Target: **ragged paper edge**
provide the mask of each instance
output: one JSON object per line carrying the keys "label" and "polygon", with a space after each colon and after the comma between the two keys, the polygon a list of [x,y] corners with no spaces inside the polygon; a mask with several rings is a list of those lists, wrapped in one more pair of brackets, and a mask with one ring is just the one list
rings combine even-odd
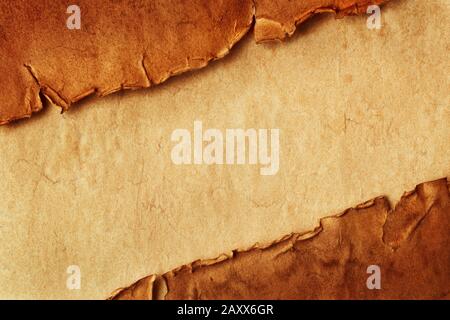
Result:
{"label": "ragged paper edge", "polygon": [[363,0],[358,2],[341,3],[331,2],[327,5],[323,6],[316,6],[294,15],[293,19],[288,21],[281,21],[275,18],[267,16],[260,16],[256,13],[255,20],[254,36],[256,42],[260,43],[285,40],[287,38],[293,36],[299,25],[315,15],[322,13],[333,13],[338,19],[353,15],[361,15],[366,13],[367,9],[370,5],[375,5],[380,6],[390,0]]}
{"label": "ragged paper edge", "polygon": [[[151,87],[164,82],[171,77],[186,72],[206,67],[212,61],[220,59],[227,55],[233,46],[243,38],[254,25],[254,34],[256,42],[264,42],[278,40],[282,40],[289,36],[293,35],[298,25],[314,15],[325,12],[335,13],[338,18],[348,15],[363,14],[369,5],[380,5],[390,0],[358,0],[331,2],[324,0],[324,5],[320,6],[316,5],[307,10],[302,9],[301,13],[294,13],[294,21],[279,21],[265,17],[259,17],[258,12],[258,0],[251,0],[253,13],[249,20],[246,28],[236,34],[227,46],[217,52],[213,53],[213,56],[207,57],[200,63],[194,66],[187,65],[183,68],[175,70],[168,70],[164,76],[156,80],[149,76],[145,63],[145,52],[143,56],[142,68],[148,82],[144,85],[130,86],[123,85],[100,91],[97,86],[91,88],[84,92],[74,94],[70,97],[66,97],[60,92],[40,80],[41,77],[31,64],[23,63],[18,66],[21,71],[20,74],[25,73],[25,76],[29,78],[26,82],[33,85],[25,88],[17,88],[18,92],[17,96],[23,96],[22,105],[18,110],[8,114],[5,118],[0,118],[0,125],[7,124],[14,121],[30,117],[35,113],[43,109],[48,99],[55,105],[61,108],[61,112],[67,111],[74,103],[93,95],[101,97],[120,91],[128,89],[134,90]],[[276,4],[283,7],[283,1],[280,1]],[[3,97],[2,101],[6,101],[6,97]]]}
{"label": "ragged paper edge", "polygon": [[[338,219],[345,219],[347,214],[352,211],[356,211],[373,207],[378,203],[382,203],[387,209],[387,213],[384,217],[384,221],[382,229],[382,233],[379,240],[394,252],[408,241],[416,230],[419,224],[423,222],[434,205],[442,200],[440,197],[441,192],[447,193],[447,200],[450,196],[450,184],[446,177],[438,180],[427,182],[417,185],[413,191],[405,192],[393,209],[387,197],[384,196],[378,197],[348,209],[339,214],[326,217],[319,220],[319,225],[314,230],[302,233],[292,233],[284,236],[268,244],[261,244],[257,243],[249,248],[245,249],[238,249],[234,250],[230,253],[225,253],[213,259],[196,260],[189,264],[181,266],[166,273],[161,275],[152,275],[139,280],[130,286],[118,289],[107,299],[112,300],[135,299],[142,300],[149,299],[164,300],[169,292],[168,291],[167,277],[171,277],[175,278],[177,273],[188,270],[191,273],[200,269],[226,262],[232,262],[236,255],[243,253],[250,253],[256,251],[264,251],[288,241],[287,246],[293,246],[307,240],[311,241],[325,231],[324,221],[334,219],[334,223],[338,223]],[[432,199],[430,208],[411,208],[409,200],[413,197],[421,197],[423,193],[428,193],[427,195]],[[386,237],[386,227],[389,217],[397,213],[396,221],[404,222],[405,219],[412,219],[407,215],[412,215],[416,221],[406,223],[400,226],[394,226],[396,230],[390,230],[391,237]],[[436,299],[450,299],[450,287],[447,292]],[[445,214],[450,215],[448,208]],[[270,279],[264,279],[264,281],[270,281]],[[450,265],[445,266],[450,269]]]}

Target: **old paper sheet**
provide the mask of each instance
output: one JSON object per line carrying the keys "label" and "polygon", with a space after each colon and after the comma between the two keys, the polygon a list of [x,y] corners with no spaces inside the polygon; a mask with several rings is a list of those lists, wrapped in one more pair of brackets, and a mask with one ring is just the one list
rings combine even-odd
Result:
{"label": "old paper sheet", "polygon": [[[197,259],[212,258],[236,248],[247,248],[257,243],[268,243],[286,234],[314,230],[321,218],[380,195],[387,195],[393,201],[398,200],[403,191],[412,189],[417,183],[450,176],[450,135],[448,31],[450,9],[447,1],[395,0],[382,7],[382,30],[367,30],[365,17],[350,17],[336,21],[331,17],[314,18],[299,28],[293,37],[282,43],[257,45],[250,35],[236,45],[228,56],[202,70],[176,77],[150,90],[120,93],[99,99],[87,99],[61,115],[58,108],[50,106],[30,119],[0,128],[1,163],[0,170],[0,298],[106,298],[116,289],[151,274],[161,274]],[[171,160],[171,133],[178,128],[192,129],[195,120],[201,120],[207,128],[280,128],[280,170],[275,176],[261,176],[257,167],[250,165],[230,166],[174,165]],[[81,290],[69,290],[66,285],[69,265],[79,265],[82,274]]]}

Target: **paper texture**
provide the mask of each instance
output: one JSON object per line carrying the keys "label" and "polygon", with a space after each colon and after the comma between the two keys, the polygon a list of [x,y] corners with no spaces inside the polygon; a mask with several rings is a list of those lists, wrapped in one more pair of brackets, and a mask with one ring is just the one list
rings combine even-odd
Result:
{"label": "paper texture", "polygon": [[[257,243],[268,243],[292,232],[301,233],[317,228],[320,218],[334,214],[374,197],[385,195],[395,204],[404,190],[412,190],[416,184],[450,176],[449,138],[450,134],[448,38],[450,9],[447,1],[395,0],[382,7],[382,29],[368,30],[365,15],[338,20],[326,14],[298,26],[295,34],[284,42],[272,44],[256,44],[250,33],[237,43],[226,57],[212,63],[206,68],[175,77],[150,89],[117,93],[103,98],[90,98],[73,105],[65,114],[51,104],[29,119],[0,127],[0,242],[0,298],[19,298],[104,299],[114,291],[148,275],[160,274],[199,259],[207,259],[238,248],[247,248]],[[201,120],[207,128],[280,128],[280,170],[275,176],[261,176],[257,167],[250,165],[174,165],[170,156],[173,143],[170,138],[174,129],[192,129],[195,120]],[[80,266],[81,288],[73,291],[67,288],[68,268],[72,265]],[[35,70],[49,70],[49,80],[58,81],[63,61],[49,61]],[[18,86],[12,73],[3,88],[12,93]],[[34,51],[47,48],[29,42]],[[53,52],[63,49],[53,48],[48,51],[49,60]],[[136,67],[143,76],[138,57]],[[62,8],[62,24],[67,16]]]}
{"label": "paper texture", "polygon": [[[348,210],[337,216],[321,219],[320,226],[312,232],[303,234],[294,233],[264,247],[257,247],[244,251],[233,251],[230,256],[208,261],[197,261],[169,272],[159,277],[159,281],[165,282],[164,298],[171,299],[361,299],[442,299],[450,292],[450,201],[449,186],[444,179],[419,185],[413,192],[405,194],[392,211],[386,198],[378,198]],[[159,289],[153,286],[156,279],[152,275],[117,293],[114,298],[152,299]],[[368,271],[372,266],[378,266],[380,274],[379,290],[370,290],[367,285]]]}

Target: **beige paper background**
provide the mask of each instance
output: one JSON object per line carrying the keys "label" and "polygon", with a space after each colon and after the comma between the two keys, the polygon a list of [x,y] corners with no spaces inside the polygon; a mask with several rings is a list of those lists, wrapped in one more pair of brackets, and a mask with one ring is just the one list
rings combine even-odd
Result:
{"label": "beige paper background", "polygon": [[[62,115],[53,105],[31,119],[0,128],[0,242],[0,298],[105,298],[115,289],[152,273],[161,273],[199,258],[212,258],[223,252],[273,240],[287,233],[312,229],[318,219],[382,194],[390,196],[393,201],[420,182],[450,175],[449,38],[449,1],[394,0],[383,8],[383,28],[379,31],[367,30],[364,16],[335,21],[331,16],[317,18],[301,27],[294,37],[285,43],[257,46],[249,36],[236,46],[230,55],[200,71],[177,77],[160,86],[146,90],[116,94],[102,99],[89,99]],[[175,166],[170,159],[172,129],[192,127],[194,120],[202,120],[205,128],[281,128],[281,168],[276,176],[259,176],[259,166]],[[66,267],[79,264],[82,274],[82,289],[68,291]]]}

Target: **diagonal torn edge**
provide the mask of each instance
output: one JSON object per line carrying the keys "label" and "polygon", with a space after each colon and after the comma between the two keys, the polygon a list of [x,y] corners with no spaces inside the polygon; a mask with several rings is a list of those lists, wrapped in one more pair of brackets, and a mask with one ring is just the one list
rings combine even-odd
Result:
{"label": "diagonal torn edge", "polygon": [[[117,290],[110,299],[329,299],[447,299],[450,286],[450,185],[445,178],[418,185],[413,192],[405,193],[393,210],[386,197],[379,197],[347,210],[340,214],[321,219],[318,227],[313,231],[304,233],[293,233],[266,245],[257,244],[247,250],[236,250],[212,260],[198,260],[161,275],[154,275],[141,279],[129,287]],[[366,269],[371,265],[378,265],[381,269],[381,290],[369,290],[366,283],[369,276]]]}
{"label": "diagonal torn edge", "polygon": [[257,42],[281,40],[295,33],[296,26],[315,14],[323,12],[334,12],[338,17],[364,13],[369,5],[385,3],[389,0],[299,0],[295,1],[281,0],[231,0],[217,1],[197,0],[186,2],[177,0],[157,1],[123,1],[119,4],[103,0],[94,2],[86,0],[77,1],[82,13],[82,30],[70,30],[65,27],[66,2],[61,0],[20,0],[13,3],[5,2],[0,3],[0,72],[5,75],[0,80],[0,124],[4,124],[23,118],[27,118],[44,107],[40,92],[65,112],[74,103],[90,95],[104,96],[120,90],[146,88],[163,82],[170,77],[187,71],[205,67],[210,61],[222,58],[254,25],[254,34]]}

